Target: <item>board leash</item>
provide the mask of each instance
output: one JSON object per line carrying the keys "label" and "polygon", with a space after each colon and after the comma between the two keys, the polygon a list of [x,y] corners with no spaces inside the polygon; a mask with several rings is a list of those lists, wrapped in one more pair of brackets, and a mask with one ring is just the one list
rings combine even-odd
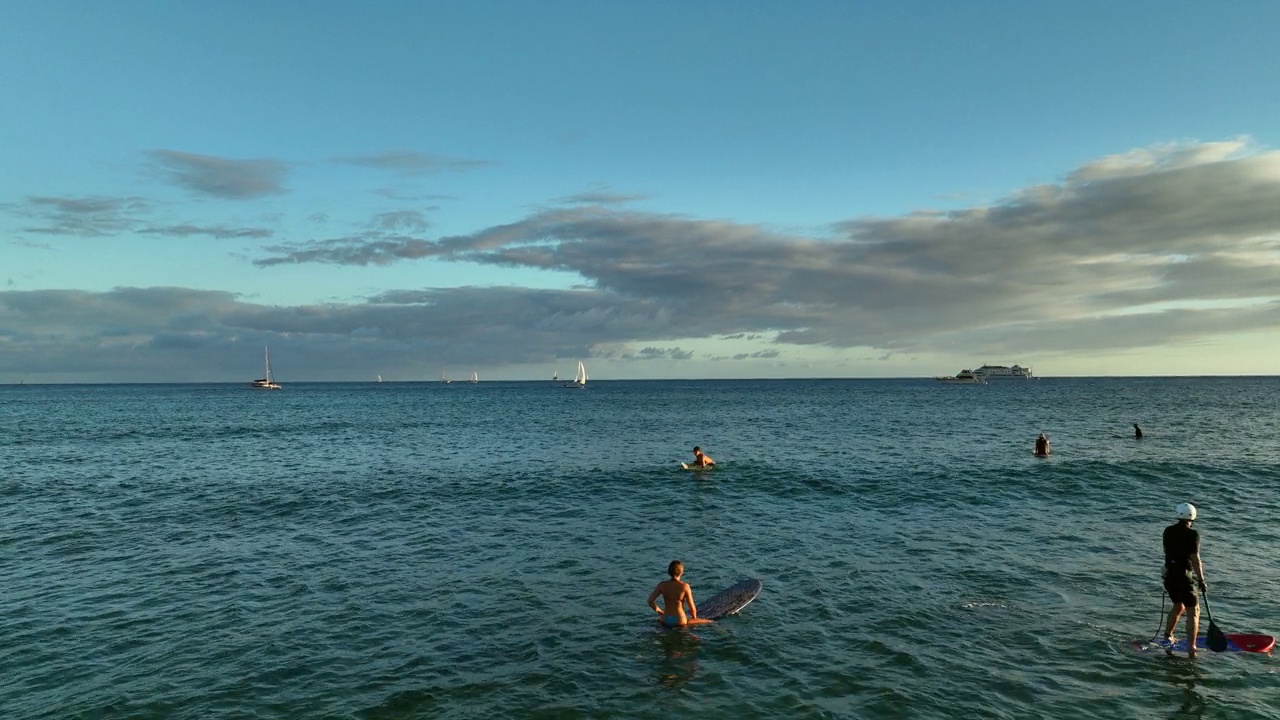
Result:
{"label": "board leash", "polygon": [[1155,633],[1148,642],[1154,642],[1161,636],[1161,632],[1164,628],[1165,614],[1164,605],[1165,607],[1165,600],[1167,596],[1167,590],[1161,594],[1161,607],[1159,624]]}

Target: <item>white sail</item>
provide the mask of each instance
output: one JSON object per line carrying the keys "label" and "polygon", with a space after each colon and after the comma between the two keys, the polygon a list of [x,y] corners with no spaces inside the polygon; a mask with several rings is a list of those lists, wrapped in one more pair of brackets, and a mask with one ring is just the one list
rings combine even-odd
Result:
{"label": "white sail", "polygon": [[470,381],[472,383],[478,383],[478,375],[477,371],[473,370]]}
{"label": "white sail", "polygon": [[572,382],[564,385],[565,388],[584,388],[588,378],[582,361],[578,361],[577,369],[574,378]]}

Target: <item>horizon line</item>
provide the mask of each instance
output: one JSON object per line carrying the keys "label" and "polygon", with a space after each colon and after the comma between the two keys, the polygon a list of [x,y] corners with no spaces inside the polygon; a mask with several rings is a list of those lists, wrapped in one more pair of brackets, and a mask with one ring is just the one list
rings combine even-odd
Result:
{"label": "horizon line", "polygon": [[[798,376],[786,377],[700,378],[696,377],[591,379],[591,383],[630,382],[774,382],[813,381],[881,381],[936,380],[936,376]],[[1037,376],[1033,378],[1000,380],[986,385],[1010,385],[1031,384],[1041,380],[1112,379],[1198,379],[1221,378],[1280,378],[1280,373],[1272,374],[1196,374],[1174,375],[1073,375]],[[456,385],[519,383],[560,383],[569,381],[561,379],[532,378],[527,379],[469,380],[462,380],[444,383],[435,379],[393,380],[293,380],[281,383],[282,385],[297,384],[315,385],[334,384],[389,384]],[[141,382],[132,381],[40,382],[17,381],[0,383],[0,386],[29,386],[166,385],[205,385],[250,386],[250,382],[236,381],[186,380],[188,381]]]}

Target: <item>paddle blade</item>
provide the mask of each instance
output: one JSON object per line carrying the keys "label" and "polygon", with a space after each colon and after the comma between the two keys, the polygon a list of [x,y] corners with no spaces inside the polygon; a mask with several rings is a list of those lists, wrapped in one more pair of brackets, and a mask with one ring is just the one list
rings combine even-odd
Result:
{"label": "paddle blade", "polygon": [[1218,628],[1214,622],[1210,618],[1207,637],[1207,642],[1209,649],[1215,652],[1222,652],[1228,650],[1229,641],[1225,634]]}

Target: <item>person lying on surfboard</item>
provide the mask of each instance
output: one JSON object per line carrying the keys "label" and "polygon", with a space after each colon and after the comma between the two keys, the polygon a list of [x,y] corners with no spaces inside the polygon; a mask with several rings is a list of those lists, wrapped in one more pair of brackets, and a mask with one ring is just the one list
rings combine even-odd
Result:
{"label": "person lying on surfboard", "polygon": [[1198,515],[1195,506],[1189,503],[1181,503],[1175,510],[1178,520],[1163,531],[1162,541],[1165,557],[1163,576],[1163,585],[1173,604],[1166,621],[1164,640],[1170,645],[1174,643],[1173,631],[1185,608],[1187,613],[1186,628],[1189,654],[1194,654],[1198,628],[1199,608],[1196,594],[1192,587],[1192,576],[1193,572],[1201,595],[1206,592],[1203,567],[1199,554],[1200,541],[1198,532],[1190,527]]}
{"label": "person lying on surfboard", "polygon": [[[648,598],[648,605],[660,616],[662,623],[668,627],[677,627],[710,623],[714,620],[698,618],[696,605],[689,584],[681,580],[684,570],[682,562],[674,559],[667,568],[670,579],[659,582]],[[660,596],[663,600],[663,608],[659,608],[656,601]],[[689,609],[687,617],[684,608],[686,602]]]}
{"label": "person lying on surfboard", "polygon": [[696,446],[693,449],[695,460],[690,464],[699,467],[709,467],[715,465],[715,461],[701,451],[700,447]]}
{"label": "person lying on surfboard", "polygon": [[1041,432],[1035,442],[1033,453],[1036,455],[1041,456],[1048,456],[1050,453],[1049,442],[1046,435],[1042,432]]}

